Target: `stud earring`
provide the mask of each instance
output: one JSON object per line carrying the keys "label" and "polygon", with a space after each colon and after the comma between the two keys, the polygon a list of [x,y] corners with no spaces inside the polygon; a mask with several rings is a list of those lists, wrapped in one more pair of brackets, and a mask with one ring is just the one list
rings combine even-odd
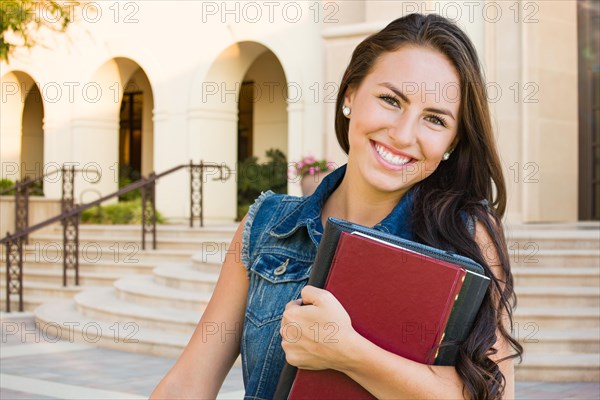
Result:
{"label": "stud earring", "polygon": [[444,161],[448,160],[450,156],[451,152],[446,152],[442,155],[444,156],[442,157]]}
{"label": "stud earring", "polygon": [[342,111],[345,116],[349,116],[351,113],[351,109],[347,106],[343,106]]}

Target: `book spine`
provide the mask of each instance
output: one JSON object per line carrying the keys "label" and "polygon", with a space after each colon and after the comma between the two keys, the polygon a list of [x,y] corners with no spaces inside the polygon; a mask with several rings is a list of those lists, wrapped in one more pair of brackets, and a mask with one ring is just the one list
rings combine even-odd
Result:
{"label": "book spine", "polygon": [[465,340],[471,330],[485,293],[489,284],[487,280],[480,278],[473,274],[467,273],[460,293],[456,301],[450,316],[444,333],[442,337],[441,346],[435,359],[434,365],[456,365],[459,352],[459,343],[450,344],[452,342],[461,342]]}
{"label": "book spine", "polygon": [[275,400],[287,400],[293,385],[293,383],[297,373],[297,368],[291,365],[286,362],[283,367],[273,398]]}
{"label": "book spine", "polygon": [[[329,269],[331,265],[342,231],[327,224],[319,247],[315,261],[312,267],[310,277],[307,284],[320,288],[324,287],[329,273]],[[298,369],[292,366],[286,362],[283,367],[277,387],[275,392],[274,399],[279,400],[288,400]]]}
{"label": "book spine", "polygon": [[324,231],[321,242],[320,242],[315,261],[312,267],[310,277],[307,284],[320,288],[324,288],[329,273],[329,269],[331,265],[336,252],[336,250],[342,230],[338,229],[327,224]]}

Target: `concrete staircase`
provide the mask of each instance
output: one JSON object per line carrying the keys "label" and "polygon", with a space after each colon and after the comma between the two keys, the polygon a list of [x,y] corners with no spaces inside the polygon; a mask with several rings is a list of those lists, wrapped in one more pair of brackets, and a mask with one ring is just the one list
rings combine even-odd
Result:
{"label": "concrete staircase", "polygon": [[[141,250],[139,226],[80,226],[80,287],[72,286],[74,278],[69,274],[70,287],[62,287],[62,259],[59,251],[62,244],[62,230],[58,227],[33,235],[24,252],[24,304],[26,310],[36,310],[37,322],[43,334],[61,334],[63,339],[96,343],[110,348],[172,356],[176,356],[187,342],[215,285],[222,259],[237,225],[190,229],[184,226],[158,226],[157,250]],[[0,272],[3,295],[5,288],[5,267]],[[10,308],[17,310],[17,299],[13,297]],[[194,268],[192,261],[194,254],[201,266]],[[5,309],[4,294],[1,305]]]}
{"label": "concrete staircase", "polygon": [[516,367],[516,378],[521,381],[531,380],[540,381],[600,381],[600,225],[596,223],[581,223],[570,225],[537,225],[514,226],[507,229],[507,239],[515,282],[518,304],[514,317],[514,331],[525,351],[523,363]]}
{"label": "concrete staircase", "polygon": [[[217,279],[228,243],[235,229],[234,225],[225,227],[197,229],[163,226],[159,227],[158,250],[139,250],[139,227],[82,227],[82,250],[87,243],[87,261],[82,259],[81,276],[86,288],[60,288],[61,266],[40,259],[52,257],[51,241],[60,242],[59,230],[34,237],[31,246],[39,245],[38,252],[31,250],[31,257],[37,256],[39,260],[29,260],[25,267],[25,299],[27,308],[37,307],[36,318],[42,328],[54,333],[59,329],[65,339],[92,342],[110,348],[176,357],[187,343],[209,299]],[[515,281],[518,304],[514,321],[514,333],[525,348],[524,362],[516,367],[517,380],[554,381],[600,381],[600,223],[575,224],[510,226],[507,230],[507,239]]]}

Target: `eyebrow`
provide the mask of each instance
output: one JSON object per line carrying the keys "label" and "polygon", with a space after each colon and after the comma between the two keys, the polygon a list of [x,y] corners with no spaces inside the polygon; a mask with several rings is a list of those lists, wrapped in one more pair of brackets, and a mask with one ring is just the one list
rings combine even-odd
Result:
{"label": "eyebrow", "polygon": [[[387,88],[392,91],[406,103],[410,105],[411,103],[407,96],[399,89],[392,84],[388,82],[383,82],[378,84]],[[436,108],[428,107],[423,110],[428,111],[449,116],[454,120],[456,119],[449,110],[441,108]]]}

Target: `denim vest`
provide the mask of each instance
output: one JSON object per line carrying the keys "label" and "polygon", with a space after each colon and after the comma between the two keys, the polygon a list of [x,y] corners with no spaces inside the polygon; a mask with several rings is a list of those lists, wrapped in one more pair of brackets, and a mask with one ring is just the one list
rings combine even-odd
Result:
{"label": "denim vest", "polygon": [[[242,366],[245,389],[245,399],[272,399],[285,359],[279,331],[282,314],[287,303],[300,297],[301,290],[306,285],[322,234],[321,211],[326,200],[341,182],[346,169],[345,165],[326,176],[313,195],[306,197],[273,194],[272,190],[262,193],[249,210],[242,236],[242,261],[247,269],[250,282],[241,345]],[[413,194],[409,190],[388,216],[373,228],[408,239],[413,240],[410,218]]]}

